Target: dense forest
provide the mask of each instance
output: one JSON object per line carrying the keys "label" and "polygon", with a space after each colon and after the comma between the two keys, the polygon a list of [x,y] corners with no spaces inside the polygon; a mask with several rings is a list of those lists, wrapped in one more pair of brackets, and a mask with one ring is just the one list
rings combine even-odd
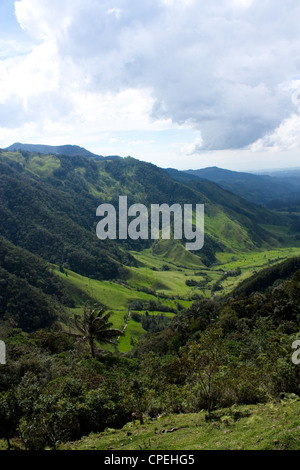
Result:
{"label": "dense forest", "polygon": [[0,380],[0,427],[1,437],[7,439],[8,444],[22,448],[38,450],[47,447],[55,449],[60,443],[77,439],[92,432],[99,432],[107,428],[119,428],[134,417],[142,422],[146,416],[154,418],[164,413],[182,413],[195,412],[205,409],[209,414],[218,409],[238,404],[262,403],[293,395],[299,395],[300,368],[292,362],[292,343],[299,337],[300,271],[296,269],[299,259],[292,261],[284,267],[286,279],[274,283],[271,270],[265,272],[264,289],[241,294],[226,300],[197,300],[187,309],[177,314],[168,325],[161,324],[159,331],[148,333],[135,348],[126,354],[104,352],[101,348],[101,338],[97,345],[97,352],[93,358],[88,342],[55,328],[55,323],[50,327],[27,333],[16,327],[11,320],[1,320],[1,333],[6,342],[10,360],[8,366],[2,366]]}
{"label": "dense forest", "polygon": [[[191,413],[206,410],[208,419],[219,409],[234,405],[264,403],[290,396],[299,396],[300,368],[292,362],[292,344],[299,338],[300,308],[300,262],[298,256],[279,262],[238,281],[243,272],[239,265],[229,272],[220,269],[218,257],[230,255],[227,259],[234,264],[238,254],[241,265],[246,254],[262,251],[267,256],[269,249],[296,246],[299,234],[295,220],[290,214],[276,212],[254,205],[208,181],[177,181],[160,168],[130,158],[95,160],[79,156],[57,155],[1,151],[0,159],[0,339],[6,343],[7,363],[0,366],[0,444],[8,448],[33,450],[56,449],[62,444],[108,428],[119,428],[133,420],[140,421],[171,413]],[[95,233],[97,206],[105,201],[117,205],[119,195],[128,195],[129,203],[183,203],[205,203],[205,246],[199,253],[184,253],[183,243],[164,246],[142,240],[98,240]],[[119,341],[125,334],[128,321],[139,331],[125,352],[118,349]],[[95,302],[95,291],[88,285],[93,282],[96,289],[100,282],[104,293],[114,298],[115,309],[108,308],[109,301]],[[168,295],[168,276],[175,281],[175,291],[183,287],[186,294]],[[225,282],[235,279],[234,288]],[[163,262],[154,265],[160,255]],[[122,297],[125,305],[117,304]]]}

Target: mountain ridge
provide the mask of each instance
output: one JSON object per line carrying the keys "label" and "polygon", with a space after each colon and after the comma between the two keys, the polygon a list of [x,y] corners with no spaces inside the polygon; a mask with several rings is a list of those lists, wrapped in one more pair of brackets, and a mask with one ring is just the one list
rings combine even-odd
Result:
{"label": "mountain ridge", "polygon": [[[23,155],[17,152],[11,153],[3,151],[0,155],[2,162],[2,203],[9,207],[11,197],[17,202],[17,195],[15,189],[22,184],[23,189],[19,188],[19,193],[25,193],[23,201],[19,200],[18,204],[27,200],[28,206],[27,211],[36,200],[37,208],[32,212],[31,226],[38,214],[38,206],[46,203],[40,201],[60,201],[62,210],[66,211],[66,203],[73,205],[71,210],[86,227],[93,223],[91,217],[80,213],[78,208],[83,206],[90,207],[88,214],[94,216],[94,212],[101,201],[110,202],[117,204],[119,195],[129,195],[128,203],[165,203],[169,204],[178,203],[206,203],[206,214],[208,218],[206,228],[208,234],[219,244],[226,242],[227,233],[233,230],[243,246],[249,236],[249,244],[253,236],[246,235],[245,228],[255,235],[256,243],[260,244],[262,240],[267,240],[271,236],[257,225],[264,223],[283,225],[289,221],[283,216],[276,215],[270,211],[260,208],[221,188],[212,182],[195,180],[192,185],[174,181],[164,170],[152,164],[136,160],[130,157],[123,159],[98,161],[78,156],[74,157],[61,155],[42,157],[35,153]],[[28,191],[35,192],[39,191],[46,196],[34,198],[34,194],[28,201]],[[73,201],[83,198],[75,207],[70,198],[74,191]],[[3,189],[13,185],[15,190],[4,193]],[[53,215],[53,227],[61,218]],[[54,210],[54,203],[50,206],[45,207],[45,211]],[[219,217],[220,226],[214,226]],[[53,196],[45,195],[50,192]]]}
{"label": "mountain ridge", "polygon": [[184,182],[200,180],[206,180],[216,183],[224,189],[233,193],[253,203],[267,207],[272,208],[275,201],[289,201],[300,198],[300,179],[298,174],[292,172],[268,174],[258,174],[243,172],[239,172],[216,167],[201,168],[203,169],[181,171],[170,168],[165,170],[170,176],[176,180]]}
{"label": "mountain ridge", "polygon": [[77,145],[69,145],[69,144],[57,146],[48,145],[40,144],[27,144],[17,142],[2,150],[9,151],[23,151],[40,153],[45,154],[63,155],[74,156],[83,156],[87,158],[91,158],[96,160],[115,159],[122,158],[116,155],[108,156],[104,156],[95,154],[84,148]]}

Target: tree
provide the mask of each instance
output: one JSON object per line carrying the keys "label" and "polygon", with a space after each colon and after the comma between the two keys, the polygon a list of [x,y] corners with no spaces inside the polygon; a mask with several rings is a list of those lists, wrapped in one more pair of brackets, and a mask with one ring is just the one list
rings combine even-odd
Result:
{"label": "tree", "polygon": [[186,367],[190,374],[190,380],[199,386],[204,402],[205,408],[210,414],[216,404],[221,387],[221,385],[219,373],[225,359],[225,352],[223,338],[223,333],[221,329],[206,329],[201,335],[200,341],[190,343],[187,348],[187,354],[181,358],[185,361]]}
{"label": "tree", "polygon": [[0,438],[5,438],[8,445],[8,449],[12,448],[11,447],[10,439],[15,436],[17,432],[17,428],[20,417],[20,412],[16,396],[15,395],[14,390],[11,390],[7,392],[2,392],[0,395]]}
{"label": "tree", "polygon": [[106,312],[106,307],[97,305],[91,306],[85,303],[83,317],[76,315],[74,318],[77,329],[80,331],[81,335],[74,335],[80,337],[89,343],[91,354],[93,358],[96,356],[96,350],[95,341],[105,344],[111,344],[116,345],[116,341],[119,336],[123,334],[121,330],[112,328],[113,325],[110,321],[111,312]]}

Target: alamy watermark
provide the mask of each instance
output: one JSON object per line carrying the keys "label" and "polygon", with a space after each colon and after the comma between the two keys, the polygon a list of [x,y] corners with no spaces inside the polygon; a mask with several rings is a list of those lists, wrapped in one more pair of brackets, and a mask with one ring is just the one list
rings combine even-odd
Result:
{"label": "alamy watermark", "polygon": [[293,364],[298,365],[300,364],[300,340],[295,340],[292,345],[292,349],[297,349],[293,354],[292,356],[292,360]]}
{"label": "alamy watermark", "polygon": [[204,204],[197,204],[193,213],[193,204],[184,204],[183,207],[179,204],[174,204],[170,206],[166,204],[152,204],[150,210],[143,204],[133,204],[128,208],[127,196],[120,196],[118,210],[118,224],[117,221],[117,209],[111,204],[100,204],[96,212],[97,217],[102,217],[96,228],[97,237],[102,240],[109,239],[116,239],[125,240],[129,238],[133,240],[141,239],[146,240],[150,239],[155,240],[160,238],[165,239],[171,239],[171,214],[173,217],[173,232],[174,239],[182,240],[183,238],[189,241],[185,243],[186,250],[200,250],[204,244]]}
{"label": "alamy watermark", "polygon": [[0,341],[0,365],[5,365],[6,363],[6,346],[4,342],[2,341]]}

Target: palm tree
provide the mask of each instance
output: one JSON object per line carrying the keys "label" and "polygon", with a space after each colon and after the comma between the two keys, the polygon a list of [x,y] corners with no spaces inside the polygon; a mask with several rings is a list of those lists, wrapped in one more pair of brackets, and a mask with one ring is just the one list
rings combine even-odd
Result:
{"label": "palm tree", "polygon": [[97,340],[99,343],[116,345],[116,342],[119,336],[123,334],[123,331],[112,328],[112,324],[109,320],[112,312],[106,312],[106,307],[97,305],[91,306],[85,303],[83,317],[76,314],[74,318],[76,327],[80,331],[81,335],[74,335],[80,337],[89,343],[91,354],[93,358],[96,356],[96,352],[95,341]]}

